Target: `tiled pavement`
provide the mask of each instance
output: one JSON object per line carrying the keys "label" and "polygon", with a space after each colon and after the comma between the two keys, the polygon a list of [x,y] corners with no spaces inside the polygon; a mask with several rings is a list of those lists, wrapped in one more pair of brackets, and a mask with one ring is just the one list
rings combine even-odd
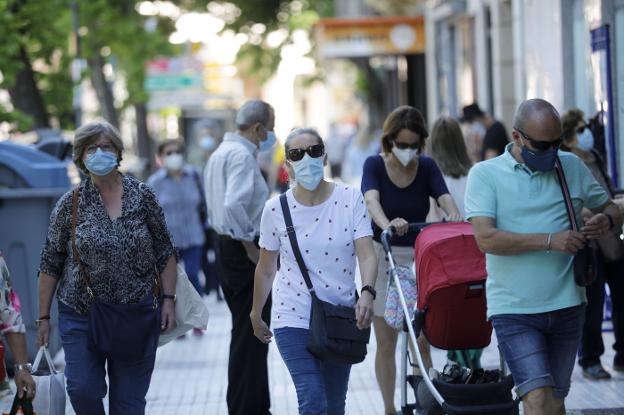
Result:
{"label": "tiled pavement", "polygon": [[[153,379],[148,395],[147,415],[168,415],[177,414],[210,415],[227,414],[225,399],[227,384],[227,366],[230,323],[229,312],[225,304],[216,302],[214,296],[206,299],[211,314],[208,330],[202,338],[188,336],[183,340],[175,341],[159,350]],[[624,414],[624,374],[615,375],[612,381],[590,382],[584,379],[579,369],[575,367],[571,391],[567,401],[568,412],[575,415],[588,414]],[[350,380],[347,402],[347,414],[383,414],[383,406],[374,375],[374,358],[375,344],[373,339],[370,348],[370,356],[361,364],[354,366]],[[297,402],[294,387],[274,345],[270,349],[269,362],[272,408],[272,413],[276,415],[297,414]],[[490,345],[484,353],[483,362],[486,367],[497,367],[498,357],[495,345]],[[610,349],[613,339],[611,332],[604,335],[607,350],[602,360],[608,370],[614,354]],[[435,368],[442,368],[445,358],[445,352],[434,350],[433,355]],[[66,415],[75,415],[69,407]],[[5,400],[1,405],[4,410],[8,404]],[[398,406],[399,398],[397,389],[396,402]]]}
{"label": "tiled pavement", "polygon": [[[148,396],[148,415],[187,414],[227,414],[225,399],[227,384],[227,365],[230,323],[229,312],[224,303],[217,303],[213,296],[206,300],[211,313],[208,332],[201,338],[190,337],[163,347],[159,352],[152,383]],[[624,414],[624,374],[614,374],[613,381],[591,382],[584,379],[579,369],[575,367],[570,395],[567,400],[567,406],[572,414]],[[383,408],[374,373],[374,358],[375,345],[374,338],[370,346],[370,356],[361,364],[353,366],[347,400],[347,414],[383,414]],[[297,414],[297,403],[295,391],[286,369],[273,343],[270,348],[269,363],[272,408],[272,413],[278,415]],[[484,352],[483,360],[485,367],[496,367],[498,363],[498,351],[493,343]],[[614,339],[611,333],[605,333],[604,337],[607,350],[603,358],[607,370],[613,358],[612,344]],[[435,368],[441,368],[445,360],[445,351],[434,350],[433,355]],[[616,411],[580,411],[586,409],[596,409],[600,408],[621,408]],[[399,404],[398,389],[395,403]]]}

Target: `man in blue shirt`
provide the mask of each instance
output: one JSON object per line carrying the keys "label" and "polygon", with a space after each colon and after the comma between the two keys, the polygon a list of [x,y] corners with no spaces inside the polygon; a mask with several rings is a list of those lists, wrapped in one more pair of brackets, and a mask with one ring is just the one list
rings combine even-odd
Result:
{"label": "man in blue shirt", "polygon": [[[488,316],[496,331],[500,350],[509,366],[526,414],[565,414],[564,399],[569,390],[570,379],[581,334],[584,315],[585,290],[574,282],[573,257],[589,239],[598,239],[614,226],[621,226],[620,212],[579,158],[570,153],[558,151],[562,129],[559,114],[551,104],[541,99],[530,99],[520,105],[514,118],[513,141],[502,155],[478,164],[470,171],[465,199],[466,216],[472,223],[478,245],[486,254],[488,276],[487,287]],[[555,158],[559,156],[569,188],[580,232],[572,232],[555,169]],[[590,209],[593,215],[583,223],[582,208]]]}

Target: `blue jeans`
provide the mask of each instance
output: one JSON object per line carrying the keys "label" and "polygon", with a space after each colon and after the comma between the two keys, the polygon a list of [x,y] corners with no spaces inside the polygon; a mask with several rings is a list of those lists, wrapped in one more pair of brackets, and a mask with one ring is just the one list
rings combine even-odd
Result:
{"label": "blue jeans", "polygon": [[77,415],[105,415],[103,400],[107,392],[105,362],[108,366],[109,388],[109,415],[144,415],[146,403],[145,397],[148,391],[155,360],[155,354],[139,361],[117,361],[113,359],[107,359],[89,349],[88,344],[88,317],[79,314],[69,307],[59,302],[59,328],[66,361],[65,373],[67,384],[67,391],[73,408]]}
{"label": "blue jeans", "polygon": [[198,273],[201,266],[201,259],[203,248],[202,246],[195,246],[179,250],[179,253],[184,263],[184,267],[187,274],[189,280],[200,295],[202,297],[203,291],[201,288],[198,276]]}
{"label": "blue jeans", "polygon": [[306,347],[309,331],[306,329],[285,327],[276,329],[274,333],[277,346],[294,382],[297,394],[300,415],[341,415],[345,413],[345,402],[351,365],[325,362],[321,361],[310,354]]}
{"label": "blue jeans", "polygon": [[569,392],[571,375],[580,341],[585,311],[585,304],[549,312],[533,314],[505,314],[492,316],[491,320],[495,329],[499,348],[512,374],[517,390],[517,394],[522,397],[531,391],[539,388],[553,387],[553,397],[561,399],[565,398]]}

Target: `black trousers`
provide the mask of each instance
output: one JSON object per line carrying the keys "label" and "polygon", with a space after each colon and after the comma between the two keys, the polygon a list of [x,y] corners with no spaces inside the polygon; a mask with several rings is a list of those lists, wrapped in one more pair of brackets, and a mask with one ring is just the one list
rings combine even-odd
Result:
{"label": "black trousers", "polygon": [[602,335],[602,326],[605,297],[605,282],[608,284],[612,303],[612,319],[615,341],[613,347],[616,353],[615,360],[618,364],[624,364],[624,260],[615,261],[606,263],[599,252],[599,276],[594,283],[586,288],[587,302],[586,314],[579,356],[579,364],[585,368],[600,363],[600,358],[605,350]]}
{"label": "black trousers", "polygon": [[[245,249],[241,242],[220,234],[219,239],[218,259],[222,289],[232,316],[232,325],[230,349],[228,368],[228,379],[227,402],[229,414],[234,415],[260,415],[269,414],[270,404],[267,361],[268,345],[262,343],[254,335],[249,315],[252,307],[255,264],[248,259]],[[270,320],[271,298],[269,298],[262,314],[264,321],[268,324]]]}
{"label": "black trousers", "polygon": [[[207,229],[205,232],[205,242],[202,251],[201,267],[206,279],[204,291],[208,296],[214,289],[216,292],[219,299],[221,296],[220,291],[219,266],[217,262],[218,255],[218,235],[211,229]],[[210,261],[208,257],[209,250],[214,252],[214,261]]]}

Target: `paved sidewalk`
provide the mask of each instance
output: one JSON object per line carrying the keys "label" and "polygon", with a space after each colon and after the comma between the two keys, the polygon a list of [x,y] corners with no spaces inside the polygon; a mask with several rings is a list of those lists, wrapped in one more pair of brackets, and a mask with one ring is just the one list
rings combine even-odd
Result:
{"label": "paved sidewalk", "polygon": [[[191,414],[198,415],[227,415],[226,402],[228,349],[230,336],[230,315],[225,303],[218,303],[213,296],[205,300],[210,310],[210,320],[207,332],[201,338],[187,335],[186,339],[174,341],[158,351],[156,366],[148,395],[147,415]],[[591,382],[584,379],[577,366],[573,375],[571,392],[567,400],[567,406],[570,414],[624,414],[624,374],[616,374],[612,381]],[[383,414],[383,405],[374,374],[374,354],[376,346],[373,337],[369,350],[370,355],[363,363],[355,366],[352,371],[347,399],[347,414],[360,415]],[[297,400],[293,384],[274,344],[270,347],[269,362],[272,408],[273,415],[289,415],[297,413]],[[495,345],[491,345],[484,351],[483,362],[487,368],[498,367],[498,355]],[[614,339],[611,333],[604,334],[607,351],[602,358],[608,371],[613,358],[612,344]],[[445,361],[445,351],[433,350],[434,367],[441,369]],[[5,400],[0,404],[0,410],[6,410],[10,403]],[[67,415],[75,415],[68,400]],[[398,387],[395,402],[399,404]]]}
{"label": "paved sidewalk", "polygon": [[[190,337],[163,347],[159,352],[152,384],[148,396],[148,415],[183,414],[227,414],[225,399],[227,384],[227,368],[230,322],[229,312],[224,303],[217,303],[212,296],[207,302],[211,313],[208,332],[201,338]],[[577,366],[574,372],[571,392],[567,400],[567,408],[574,414],[587,413],[581,409],[612,408],[622,408],[617,411],[586,412],[598,414],[624,414],[624,374],[617,374],[612,381],[592,382],[585,380]],[[376,346],[373,339],[370,348],[370,356],[361,364],[354,366],[350,380],[347,402],[347,414],[383,414],[383,405],[374,374],[374,354]],[[297,400],[293,384],[274,344],[270,348],[269,362],[272,408],[272,413],[276,415],[297,414]],[[486,367],[496,367],[498,363],[498,353],[495,345],[490,345],[484,353],[483,362]],[[611,333],[606,333],[604,337],[607,351],[602,358],[608,370],[613,358],[612,344],[614,339]],[[435,368],[441,368],[445,361],[445,351],[434,350],[433,355]],[[398,389],[395,403],[399,404]]]}

